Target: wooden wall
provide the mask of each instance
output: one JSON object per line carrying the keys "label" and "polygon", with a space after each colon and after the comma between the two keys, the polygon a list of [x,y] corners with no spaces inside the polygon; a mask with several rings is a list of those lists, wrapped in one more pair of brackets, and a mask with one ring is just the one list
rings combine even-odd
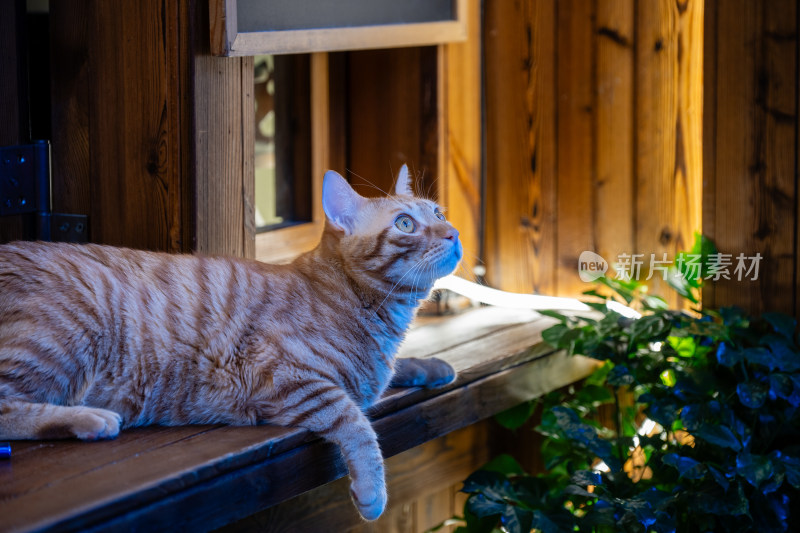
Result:
{"label": "wooden wall", "polygon": [[639,3],[632,0],[523,0],[512,2],[486,2],[485,40],[488,188],[486,258],[489,283],[510,290],[575,296],[588,287],[577,278],[577,258],[583,250],[593,250],[613,263],[620,253],[669,254],[691,246],[694,232],[700,229],[703,3],[698,0],[657,0]]}
{"label": "wooden wall", "polygon": [[390,191],[401,165],[408,164],[417,192],[435,194],[434,184],[439,172],[437,57],[437,47],[414,47],[406,48],[347,52],[344,64],[338,62],[337,67],[345,69],[345,76],[332,75],[332,80],[344,78],[343,98],[331,106],[345,106],[346,163],[347,177],[360,193],[367,196],[378,196]]}
{"label": "wooden wall", "polygon": [[[253,135],[252,58],[227,59],[209,56],[208,3],[203,0],[144,1],[131,3],[94,0],[62,0],[50,3],[53,206],[54,212],[88,214],[90,241],[172,252],[196,251],[252,256],[254,252],[251,192]],[[0,105],[0,145],[28,142],[24,67],[20,66],[14,51],[24,43],[24,18],[3,16],[0,22],[3,56],[0,62],[0,83],[3,89]],[[0,242],[26,236],[19,221],[6,218],[0,221]],[[2,0],[2,13],[23,12],[25,1]],[[40,70],[48,65],[33,65]]]}
{"label": "wooden wall", "polygon": [[762,255],[758,281],[723,280],[707,288],[703,296],[705,306],[738,305],[755,312],[780,311],[800,315],[800,258],[798,254],[798,211],[800,204],[798,192],[798,150],[800,146],[798,131],[798,3],[794,0],[709,0],[706,4],[705,41],[704,194],[703,229],[716,243],[721,252],[744,256]]}
{"label": "wooden wall", "polygon": [[[27,61],[19,56],[25,45],[26,35],[25,0],[0,0],[0,13],[4,13],[0,20],[0,76],[0,146],[24,144],[30,142],[29,114],[27,92]],[[35,233],[34,221],[30,217],[18,215],[0,218],[0,242],[33,237]]]}

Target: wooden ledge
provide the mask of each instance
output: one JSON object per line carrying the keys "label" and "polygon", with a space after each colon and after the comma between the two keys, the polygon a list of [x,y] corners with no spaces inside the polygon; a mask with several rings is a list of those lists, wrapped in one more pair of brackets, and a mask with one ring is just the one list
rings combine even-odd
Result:
{"label": "wooden ledge", "polygon": [[[209,530],[228,524],[347,474],[337,449],[306,431],[267,425],[255,427],[193,426],[172,428],[156,427],[125,430],[117,440],[92,443],[68,441],[13,442],[11,460],[0,462],[0,531],[170,530],[174,529]],[[533,312],[482,307],[454,317],[420,318],[401,349],[401,356],[437,356],[450,362],[460,374],[456,382],[441,390],[391,389],[369,412],[387,458],[587,376],[595,365],[591,360],[555,352],[541,341],[541,331],[554,322]]]}

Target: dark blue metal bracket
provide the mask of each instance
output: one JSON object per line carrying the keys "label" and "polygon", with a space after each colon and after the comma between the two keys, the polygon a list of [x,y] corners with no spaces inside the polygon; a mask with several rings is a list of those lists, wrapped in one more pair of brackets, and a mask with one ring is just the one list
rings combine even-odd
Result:
{"label": "dark blue metal bracket", "polygon": [[81,242],[88,242],[88,216],[81,215],[52,213],[51,192],[50,145],[48,141],[37,141],[32,144],[0,147],[0,216],[21,215],[29,214],[36,216],[37,239],[50,241]]}

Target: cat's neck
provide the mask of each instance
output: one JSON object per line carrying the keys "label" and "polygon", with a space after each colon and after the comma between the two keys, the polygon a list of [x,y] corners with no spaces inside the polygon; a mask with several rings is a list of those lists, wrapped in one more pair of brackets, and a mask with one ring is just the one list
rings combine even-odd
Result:
{"label": "cat's neck", "polygon": [[324,278],[329,284],[331,280],[336,280],[337,286],[350,291],[358,303],[361,316],[382,322],[394,329],[405,331],[412,321],[419,306],[429,295],[431,287],[414,287],[412,291],[407,288],[390,284],[376,284],[364,272],[349,271],[337,245],[338,239],[326,231],[318,247],[298,258],[296,262],[297,267],[319,279]]}

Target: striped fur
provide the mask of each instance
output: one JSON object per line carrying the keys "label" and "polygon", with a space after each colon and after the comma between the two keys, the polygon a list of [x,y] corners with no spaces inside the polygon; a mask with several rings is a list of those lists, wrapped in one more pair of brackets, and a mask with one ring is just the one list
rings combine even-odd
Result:
{"label": "striped fur", "polygon": [[[382,459],[374,431],[362,411],[379,397],[394,376],[394,384],[438,386],[454,380],[453,368],[439,360],[395,360],[395,354],[421,300],[426,298],[435,279],[454,270],[462,254],[457,231],[437,216],[435,203],[411,196],[406,169],[402,169],[395,196],[370,200],[357,195],[337,173],[326,173],[323,200],[328,220],[319,246],[288,265],[271,265],[241,259],[165,254],[102,246],[19,242],[0,246],[0,439],[114,438],[121,428],[154,424],[173,425],[222,422],[241,426],[265,422],[306,428],[339,445],[349,468],[354,502],[365,519],[376,519],[385,508],[386,497]],[[414,219],[416,231],[404,234],[394,223],[402,213]]]}

